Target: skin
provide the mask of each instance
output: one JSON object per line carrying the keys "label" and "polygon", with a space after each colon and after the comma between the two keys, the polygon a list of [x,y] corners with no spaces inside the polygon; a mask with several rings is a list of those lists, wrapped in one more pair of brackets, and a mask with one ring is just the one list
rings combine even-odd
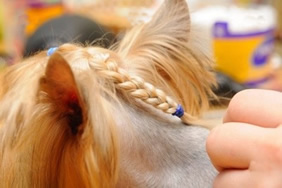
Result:
{"label": "skin", "polygon": [[206,145],[208,154],[213,164],[218,169],[219,173],[214,182],[214,188],[246,188],[250,187],[255,188],[278,188],[282,187],[282,112],[282,93],[268,90],[246,90],[237,94],[232,100],[225,115],[223,124],[213,129],[208,137]]}

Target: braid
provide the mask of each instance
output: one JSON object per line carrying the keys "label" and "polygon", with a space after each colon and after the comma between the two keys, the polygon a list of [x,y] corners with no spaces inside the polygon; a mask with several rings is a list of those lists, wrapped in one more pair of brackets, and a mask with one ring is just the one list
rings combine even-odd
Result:
{"label": "braid", "polygon": [[[83,48],[74,46],[76,45],[65,44],[59,48],[59,51],[80,51],[83,55],[85,57],[89,58],[89,64],[90,68],[107,80],[111,80],[115,85],[117,89],[125,92],[135,99],[139,99],[152,106],[166,113],[178,116],[183,122],[187,124],[191,124],[195,119],[194,117],[184,112],[181,105],[176,102],[170,97],[166,95],[164,91],[158,89],[150,83],[144,81],[141,77],[129,75],[127,71],[119,67],[117,61],[118,57],[114,57],[115,55],[111,53],[112,57],[110,56],[110,52],[103,49],[90,47]],[[180,113],[178,111],[180,106]]]}
{"label": "braid", "polygon": [[[144,81],[141,77],[135,76],[130,76],[127,71],[119,67],[116,61],[112,57],[111,59],[109,54],[96,54],[95,57],[95,63],[90,63],[91,68],[114,82],[117,88],[127,93],[132,97],[136,99],[139,99],[152,106],[168,114],[175,114],[179,105],[170,97],[166,95],[164,91],[156,88],[151,84]],[[181,117],[183,122],[188,124],[194,118],[185,112]]]}

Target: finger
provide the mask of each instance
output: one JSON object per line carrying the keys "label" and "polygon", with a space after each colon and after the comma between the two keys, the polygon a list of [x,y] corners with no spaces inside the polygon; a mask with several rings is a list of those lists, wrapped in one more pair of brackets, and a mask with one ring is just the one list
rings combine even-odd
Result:
{"label": "finger", "polygon": [[220,171],[223,169],[229,169],[233,168],[246,169],[248,168],[251,161],[256,158],[258,153],[262,153],[259,150],[270,136],[273,129],[258,127],[253,125],[241,123],[227,123],[217,127],[212,130],[207,139],[206,145],[208,154],[212,162],[216,168]]}
{"label": "finger", "polygon": [[242,122],[256,125],[266,127],[276,127],[282,123],[282,93],[274,91],[266,90],[250,89],[252,90],[245,90],[241,92],[234,96],[230,103],[224,118],[224,122]]}
{"label": "finger", "polygon": [[251,182],[251,175],[249,170],[228,170],[221,172],[215,179],[214,184],[214,188],[247,188],[252,187]]}

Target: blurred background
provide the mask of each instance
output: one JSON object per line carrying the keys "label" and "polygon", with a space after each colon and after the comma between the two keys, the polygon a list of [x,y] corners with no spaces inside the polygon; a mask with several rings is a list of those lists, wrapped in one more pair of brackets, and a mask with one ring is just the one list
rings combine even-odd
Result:
{"label": "blurred background", "polygon": [[[215,58],[219,87],[216,91],[219,95],[230,97],[240,90],[247,88],[262,88],[282,91],[282,1],[277,0],[187,0],[192,16],[192,22],[202,27],[208,35],[209,39],[207,46]],[[149,21],[152,16],[164,0],[0,0],[0,71],[4,68],[19,61],[23,58],[31,55],[41,50],[67,42],[77,42],[85,44],[97,44],[107,47],[116,40],[117,36],[125,30],[137,24]]]}

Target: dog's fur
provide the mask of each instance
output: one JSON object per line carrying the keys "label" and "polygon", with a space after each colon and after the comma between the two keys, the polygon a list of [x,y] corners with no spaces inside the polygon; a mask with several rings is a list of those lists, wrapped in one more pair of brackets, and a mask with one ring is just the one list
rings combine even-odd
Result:
{"label": "dog's fur", "polygon": [[49,57],[45,51],[10,67],[1,75],[0,102],[0,187],[7,188],[39,187],[37,188],[58,187],[74,188],[83,187],[175,187],[207,188],[212,186],[212,181],[216,173],[209,160],[205,151],[205,140],[209,130],[196,126],[187,126],[176,118],[162,112],[173,113],[176,103],[182,104],[188,116],[182,120],[186,123],[193,123],[192,116],[197,116],[209,105],[209,97],[213,97],[211,89],[215,82],[210,57],[203,50],[195,31],[190,26],[190,18],[185,0],[167,0],[158,12],[149,23],[135,27],[125,35],[124,39],[109,50],[95,47],[82,47],[77,45],[67,44],[60,46],[54,54]]}

